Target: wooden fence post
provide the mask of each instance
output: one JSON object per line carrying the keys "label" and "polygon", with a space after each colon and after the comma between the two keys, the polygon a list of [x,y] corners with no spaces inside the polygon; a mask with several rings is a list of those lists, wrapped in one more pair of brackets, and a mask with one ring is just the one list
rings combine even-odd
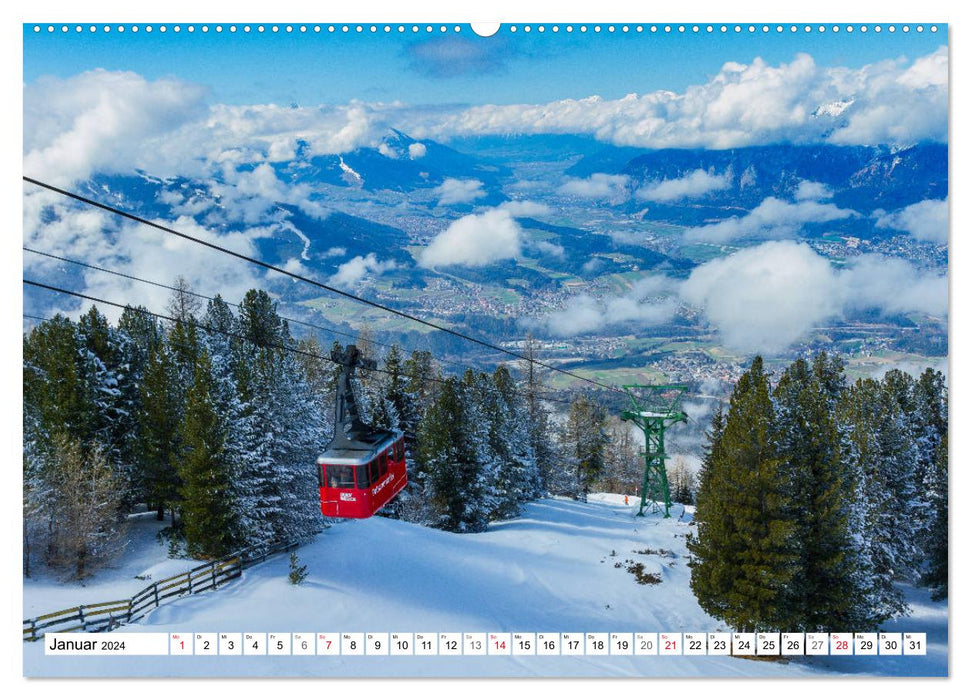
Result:
{"label": "wooden fence post", "polygon": [[192,575],[191,571],[190,571],[186,573],[188,587],[188,591],[189,595],[193,595],[192,586]]}
{"label": "wooden fence post", "polygon": [[217,583],[216,578],[216,562],[213,562],[211,566],[211,573],[212,587],[215,588]]}
{"label": "wooden fence post", "polygon": [[84,616],[84,606],[79,604],[78,609],[81,623],[83,631],[87,631],[87,622]]}
{"label": "wooden fence post", "polygon": [[158,584],[156,581],[153,586],[154,598],[155,608],[159,607],[159,599]]}

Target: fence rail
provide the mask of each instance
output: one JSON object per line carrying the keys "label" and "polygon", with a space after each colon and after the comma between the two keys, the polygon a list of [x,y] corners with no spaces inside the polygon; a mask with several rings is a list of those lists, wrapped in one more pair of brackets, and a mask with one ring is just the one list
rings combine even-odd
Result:
{"label": "fence rail", "polygon": [[127,599],[82,605],[37,616],[23,621],[23,641],[37,641],[47,632],[70,632],[74,631],[97,632],[111,630],[121,625],[136,621],[171,599],[217,589],[221,584],[241,576],[243,570],[279,553],[292,551],[300,545],[298,541],[276,541],[259,544],[237,552],[219,560],[202,564],[184,572],[153,583]]}

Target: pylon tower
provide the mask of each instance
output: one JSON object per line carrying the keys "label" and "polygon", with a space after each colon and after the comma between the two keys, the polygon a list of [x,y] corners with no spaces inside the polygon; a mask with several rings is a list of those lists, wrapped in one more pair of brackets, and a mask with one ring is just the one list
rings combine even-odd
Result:
{"label": "pylon tower", "polygon": [[669,384],[665,385],[624,385],[631,404],[631,409],[621,413],[621,419],[635,424],[643,431],[645,440],[645,468],[638,516],[643,516],[645,508],[649,505],[652,513],[659,513],[663,504],[664,517],[670,517],[671,498],[666,469],[665,430],[673,424],[687,421],[687,415],[680,410],[680,399],[687,389],[685,385]]}

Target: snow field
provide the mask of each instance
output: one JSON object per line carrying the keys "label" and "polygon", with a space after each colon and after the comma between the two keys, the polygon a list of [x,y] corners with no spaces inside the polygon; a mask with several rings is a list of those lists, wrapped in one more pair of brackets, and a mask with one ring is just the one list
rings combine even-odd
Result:
{"label": "snow field", "polygon": [[[244,572],[243,577],[220,590],[186,598],[161,607],[140,622],[118,631],[179,632],[700,632],[729,631],[699,607],[690,590],[684,535],[691,531],[691,509],[675,505],[668,520],[655,515],[637,519],[635,498],[625,507],[622,495],[596,494],[586,503],[547,498],[527,505],[521,517],[492,524],[485,534],[459,535],[383,518],[339,522],[298,551],[301,563],[308,565],[309,577],[299,588],[287,583],[288,558],[279,557]],[[909,591],[914,616],[885,626],[894,631],[928,631],[929,653],[926,657],[818,657],[788,662],[697,656],[625,657],[621,656],[547,657],[348,656],[144,657],[45,657],[41,643],[24,645],[24,672],[32,676],[424,676],[429,677],[496,676],[800,676],[822,674],[946,675],[947,606],[929,601],[923,591]],[[639,585],[625,564],[629,559],[662,578],[658,585]],[[25,585],[25,598],[37,607],[44,595],[44,586]],[[102,587],[83,589],[85,599]]]}

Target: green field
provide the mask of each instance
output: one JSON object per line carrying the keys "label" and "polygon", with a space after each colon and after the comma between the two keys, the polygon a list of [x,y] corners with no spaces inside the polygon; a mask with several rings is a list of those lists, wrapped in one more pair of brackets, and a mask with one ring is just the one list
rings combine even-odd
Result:
{"label": "green field", "polygon": [[[348,299],[325,296],[301,302],[302,305],[320,312],[314,317],[314,321],[326,320],[335,323],[346,323],[358,329],[365,325],[374,332],[397,332],[416,331],[429,334],[433,330],[426,326],[375,308],[368,307]],[[444,324],[442,320],[431,318],[433,322]]]}
{"label": "green field", "polygon": [[[660,383],[666,381],[667,377],[664,373],[648,368],[631,368],[592,369],[576,368],[569,370],[582,377],[588,378],[608,385],[621,386],[627,384],[641,384]],[[546,377],[543,383],[558,389],[562,389],[585,384],[578,380],[563,374],[557,373]]]}

